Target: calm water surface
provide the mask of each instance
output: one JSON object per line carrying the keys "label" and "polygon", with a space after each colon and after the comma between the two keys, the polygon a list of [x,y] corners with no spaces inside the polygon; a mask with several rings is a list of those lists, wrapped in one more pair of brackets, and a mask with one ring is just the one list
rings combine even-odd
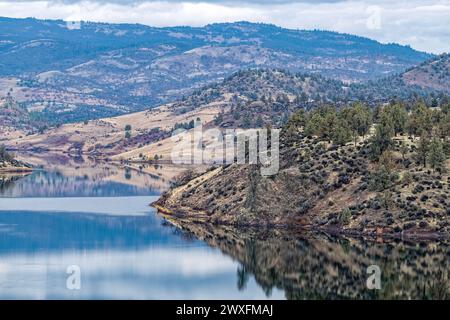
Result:
{"label": "calm water surface", "polygon": [[[448,298],[449,291],[448,270],[450,254],[446,243],[378,243],[347,239],[335,239],[325,235],[300,236],[274,232],[241,231],[228,228],[182,224],[183,230],[162,219],[148,204],[157,199],[162,190],[167,188],[169,178],[164,174],[174,169],[162,167],[150,174],[111,167],[86,169],[37,171],[28,176],[18,178],[9,176],[0,179],[0,299],[236,299],[401,298]],[[374,264],[380,266],[382,273],[382,289],[375,291],[366,289],[366,268]],[[81,271],[81,290],[69,290],[66,285],[68,266],[78,266]]]}
{"label": "calm water surface", "polygon": [[[155,176],[117,169],[107,173],[103,169],[89,174],[67,176],[57,171],[50,172],[40,171],[19,179],[7,177],[0,184],[0,299],[173,299],[284,298],[282,290],[274,290],[269,296],[252,278],[243,290],[237,288],[237,274],[240,264],[231,257],[163,221],[148,204],[157,199],[160,192],[157,188],[161,185]],[[68,267],[74,265],[79,266],[81,271],[81,290],[68,290],[66,284]]]}

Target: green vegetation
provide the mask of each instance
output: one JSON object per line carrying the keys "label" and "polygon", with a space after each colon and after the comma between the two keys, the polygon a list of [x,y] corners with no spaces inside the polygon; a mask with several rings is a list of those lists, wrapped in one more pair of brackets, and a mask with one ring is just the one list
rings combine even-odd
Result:
{"label": "green vegetation", "polygon": [[191,120],[191,121],[183,123],[175,123],[174,128],[173,126],[173,131],[180,129],[189,130],[194,128],[196,124],[197,123],[193,120]]}
{"label": "green vegetation", "polygon": [[446,168],[445,167],[446,156],[444,151],[443,144],[440,139],[434,137],[431,141],[427,155],[429,164],[434,170],[442,171]]}
{"label": "green vegetation", "polygon": [[370,181],[369,189],[373,191],[378,191],[380,192],[389,189],[395,185],[399,179],[399,174],[395,170],[394,162],[392,152],[386,151],[379,159],[377,168],[375,172],[371,174]]}
{"label": "green vegetation", "polygon": [[[396,148],[404,161],[409,149],[406,143],[404,134],[408,133],[411,141],[414,141],[417,162],[426,168],[428,163],[432,168],[439,171],[445,169],[445,158],[448,153],[448,136],[450,128],[450,104],[445,99],[443,104],[435,108],[428,107],[423,101],[419,100],[413,104],[392,101],[389,105],[381,106],[373,111],[363,103],[356,103],[350,106],[339,108],[328,106],[323,106],[308,112],[302,109],[294,113],[285,126],[286,132],[295,132],[296,128],[302,127],[305,134],[309,136],[314,136],[320,140],[330,142],[338,146],[342,146],[353,140],[356,147],[359,139],[369,139],[370,151],[373,160],[378,161],[383,154]],[[404,137],[395,144],[395,140],[400,135]],[[374,133],[369,137],[370,128],[374,128]],[[382,171],[386,171],[386,168],[378,168]]]}
{"label": "green vegetation", "polygon": [[125,127],[125,138],[127,139],[131,139],[131,134],[132,126],[128,124]]}

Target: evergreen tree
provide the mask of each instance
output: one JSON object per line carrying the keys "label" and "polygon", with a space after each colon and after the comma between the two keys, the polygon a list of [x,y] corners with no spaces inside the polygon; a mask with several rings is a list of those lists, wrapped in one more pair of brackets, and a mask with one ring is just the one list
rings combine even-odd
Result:
{"label": "evergreen tree", "polygon": [[408,118],[408,114],[405,107],[401,104],[394,104],[386,107],[383,111],[382,119],[387,120],[389,121],[394,131],[394,135],[397,136],[397,134],[402,133],[404,132]]}
{"label": "evergreen tree", "polygon": [[338,120],[338,121],[333,129],[332,136],[333,143],[340,146],[344,145],[350,141],[351,141],[352,136],[352,132],[348,124],[345,120],[342,119]]}
{"label": "evergreen tree", "polygon": [[349,108],[345,108],[340,112],[340,116],[346,120],[347,125],[348,125],[352,135],[355,140],[355,145],[357,144],[357,140],[359,136],[365,136],[369,132],[372,121],[372,113],[370,108],[360,103],[358,103],[353,106]]}
{"label": "evergreen tree", "polygon": [[446,154],[445,156],[444,148],[442,143],[438,138],[434,137],[430,142],[427,156],[429,164],[434,170],[443,171],[444,168],[445,170]]}
{"label": "evergreen tree", "polygon": [[306,122],[305,129],[305,131],[304,129],[306,135],[313,135],[320,136],[324,125],[324,120],[322,116],[318,111],[313,111],[309,116]]}
{"label": "evergreen tree", "polygon": [[422,102],[415,105],[409,118],[407,124],[408,132],[410,136],[419,135],[424,131],[430,133],[431,133],[433,123],[432,118],[432,113],[430,109]]}
{"label": "evergreen tree", "polygon": [[421,136],[420,139],[417,150],[417,158],[419,162],[423,164],[424,168],[426,167],[427,161],[427,157],[429,149],[430,141],[428,134],[424,131],[423,131]]}
{"label": "evergreen tree", "polygon": [[392,146],[392,142],[393,130],[389,125],[390,124],[380,123],[377,127],[374,135],[371,140],[371,154],[374,159],[378,159],[381,154]]}
{"label": "evergreen tree", "polygon": [[399,178],[399,175],[391,169],[384,165],[379,165],[377,169],[370,177],[369,189],[373,191],[377,191],[379,192],[384,191],[390,188],[395,185]]}

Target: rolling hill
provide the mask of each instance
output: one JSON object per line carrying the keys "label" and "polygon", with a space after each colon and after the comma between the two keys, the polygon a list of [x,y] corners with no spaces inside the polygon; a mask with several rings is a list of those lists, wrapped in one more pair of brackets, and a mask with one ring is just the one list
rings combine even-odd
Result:
{"label": "rolling hill", "polygon": [[[36,128],[30,129],[31,124],[40,124],[33,118],[16,116],[19,111],[26,114],[23,108],[15,109],[16,114],[5,108],[0,110],[8,110],[8,114],[3,113],[3,123],[9,118],[9,124],[16,123],[19,130],[6,129],[1,139],[10,149],[24,151],[40,151],[65,152],[75,154],[88,154],[94,156],[107,156],[117,160],[126,159],[141,160],[147,156],[157,154],[169,159],[172,143],[170,136],[174,129],[181,128],[189,129],[199,117],[204,126],[222,128],[251,128],[269,125],[275,127],[283,126],[292,113],[299,109],[311,109],[326,104],[341,106],[349,105],[356,101],[362,101],[370,106],[374,106],[385,103],[394,98],[415,99],[421,95],[431,104],[431,93],[435,97],[443,97],[443,93],[429,88],[421,88],[417,85],[408,85],[402,78],[404,74],[394,76],[365,84],[354,84],[348,85],[338,80],[331,80],[319,75],[312,75],[272,69],[251,69],[237,72],[220,82],[208,85],[177,101],[144,111],[54,127],[39,134]],[[20,122],[14,122],[15,118],[30,119],[20,126]],[[131,128],[128,138],[125,129],[128,124]]]}

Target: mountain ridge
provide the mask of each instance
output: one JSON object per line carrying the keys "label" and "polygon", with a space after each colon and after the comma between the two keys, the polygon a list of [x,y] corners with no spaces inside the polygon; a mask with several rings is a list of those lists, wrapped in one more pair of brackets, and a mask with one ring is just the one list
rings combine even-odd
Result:
{"label": "mountain ridge", "polygon": [[[47,119],[55,118],[59,122],[73,122],[118,115],[144,109],[176,100],[208,84],[220,81],[238,70],[252,68],[284,68],[290,71],[312,73],[347,82],[361,82],[401,72],[434,56],[401,45],[385,44],[363,37],[326,31],[293,30],[265,24],[245,23],[213,24],[202,27],[172,27],[158,28],[135,24],[116,24],[81,22],[79,29],[72,29],[62,20],[16,19],[0,18],[0,80],[9,79],[10,87],[0,87],[0,96],[11,89],[14,97],[39,117]],[[30,60],[34,63],[22,63]]]}

